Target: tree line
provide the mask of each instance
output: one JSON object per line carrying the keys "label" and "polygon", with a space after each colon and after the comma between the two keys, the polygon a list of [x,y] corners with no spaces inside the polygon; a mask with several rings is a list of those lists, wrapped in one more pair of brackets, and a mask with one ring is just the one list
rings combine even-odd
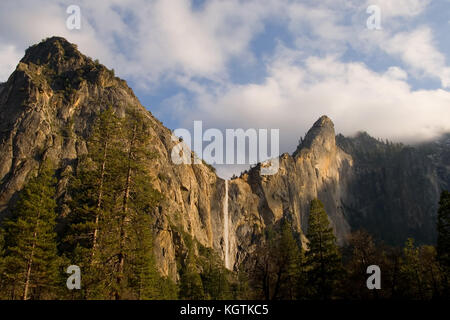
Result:
{"label": "tree line", "polygon": [[[153,249],[152,211],[164,197],[153,188],[151,178],[145,169],[156,155],[152,151],[148,125],[139,114],[129,111],[124,118],[119,118],[110,108],[100,114],[95,121],[88,143],[88,154],[80,158],[74,171],[69,176],[67,191],[61,204],[57,204],[56,173],[53,164],[47,160],[43,162],[22,190],[10,216],[2,221],[0,228],[0,299],[254,299],[322,299],[450,299],[450,193],[445,191],[441,195],[437,226],[438,237],[436,246],[416,246],[413,239],[408,239],[403,248],[391,247],[374,240],[370,234],[361,230],[352,233],[344,247],[339,247],[322,203],[317,199],[311,200],[306,244],[287,219],[267,229],[257,248],[242,265],[241,270],[232,272],[224,268],[222,260],[214,250],[205,247],[180,230],[185,246],[184,253],[176,257],[179,274],[176,282],[162,276],[157,269]],[[82,269],[82,285],[80,290],[68,290],[66,268],[74,263]],[[369,290],[366,285],[368,265],[378,265],[381,271],[381,290]]]}
{"label": "tree line", "polygon": [[[1,223],[0,298],[5,299],[156,299],[171,298],[175,285],[169,280],[161,277],[156,267],[153,252],[151,212],[162,196],[152,188],[151,179],[145,169],[147,164],[155,155],[150,153],[148,127],[139,114],[128,112],[126,117],[122,119],[116,116],[111,108],[98,115],[88,143],[88,154],[78,160],[76,171],[71,174],[67,193],[64,197],[62,207],[66,207],[67,214],[60,214],[56,200],[57,195],[54,165],[49,161],[45,161],[23,189],[10,217]],[[78,265],[82,271],[82,289],[70,291],[66,288],[67,275],[64,269],[73,264]]]}
{"label": "tree line", "polygon": [[[393,247],[375,240],[367,231],[359,230],[351,233],[343,247],[338,247],[334,234],[323,205],[317,198],[311,202],[307,237],[308,241],[304,249],[300,237],[288,221],[283,221],[276,230],[270,229],[266,232],[264,245],[260,247],[252,258],[252,266],[244,272],[250,288],[244,298],[255,299],[286,300],[300,299],[311,300],[345,299],[352,300],[383,299],[404,299],[417,300],[450,299],[450,192],[444,191],[441,196],[437,223],[438,237],[436,246],[426,245],[417,246],[412,238],[407,239],[403,247]],[[381,272],[381,289],[368,289],[367,280],[371,275],[366,268],[373,265],[378,266]]]}

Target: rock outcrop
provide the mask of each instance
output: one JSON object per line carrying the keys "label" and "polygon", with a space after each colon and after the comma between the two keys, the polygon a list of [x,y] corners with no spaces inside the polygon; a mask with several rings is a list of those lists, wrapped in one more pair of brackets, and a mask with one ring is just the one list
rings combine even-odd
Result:
{"label": "rock outcrop", "polygon": [[80,156],[87,153],[87,142],[94,119],[103,110],[110,106],[120,115],[130,106],[142,115],[150,125],[154,151],[158,156],[147,169],[153,177],[154,187],[164,195],[164,199],[154,213],[155,229],[155,253],[162,273],[175,279],[177,274],[175,256],[183,254],[184,247],[182,233],[187,233],[205,246],[222,250],[222,203],[224,182],[216,176],[211,167],[203,164],[193,165],[174,165],[169,158],[174,143],[170,130],[166,128],[143,107],[125,82],[114,76],[113,72],[79,52],[74,45],[62,38],[54,37],[29,48],[0,93],[0,217],[6,215],[26,180],[40,162],[49,157],[58,167],[58,181],[59,199],[63,199],[67,184],[67,175],[74,170]]}
{"label": "rock outcrop", "polygon": [[[8,81],[0,86],[0,219],[8,215],[17,195],[40,162],[49,157],[58,167],[58,197],[62,217],[66,214],[63,200],[66,192],[69,174],[75,170],[78,158],[87,153],[87,142],[95,117],[109,106],[119,115],[124,115],[128,107],[139,113],[151,127],[152,151],[158,155],[147,168],[153,179],[154,187],[165,196],[154,212],[155,253],[160,271],[175,280],[178,275],[176,258],[186,256],[185,236],[189,235],[201,245],[214,249],[225,259],[224,220],[225,181],[217,177],[212,167],[206,164],[176,165],[171,160],[171,151],[175,144],[171,131],[142,106],[128,85],[99,63],[81,54],[74,45],[61,38],[53,37],[29,48]],[[324,203],[339,242],[343,243],[352,228],[365,228],[394,243],[414,235],[423,242],[431,241],[435,238],[432,228],[437,199],[441,188],[450,185],[448,172],[449,146],[444,143],[425,150],[402,146],[400,151],[391,150],[384,143],[374,144],[371,139],[336,137],[333,122],[324,115],[316,122],[292,155],[281,154],[278,173],[270,176],[261,175],[261,164],[228,182],[229,252],[230,265],[235,269],[252,254],[260,242],[265,229],[276,224],[282,219],[288,219],[306,242],[309,201],[317,197]],[[388,230],[396,231],[396,237],[392,239],[386,236]],[[382,150],[384,161],[379,161],[378,150]],[[395,157],[395,165],[389,161]]]}
{"label": "rock outcrop", "polygon": [[323,202],[328,213],[338,239],[340,243],[344,242],[350,228],[344,216],[341,200],[346,191],[346,182],[345,178],[352,167],[352,158],[336,146],[335,139],[334,125],[328,117],[323,116],[312,127],[293,155],[283,154],[279,160],[279,171],[273,175],[260,175],[260,166],[256,166],[237,179],[230,181],[230,213],[232,221],[234,239],[231,240],[232,259],[239,264],[258,244],[257,237],[266,226],[274,225],[281,219],[288,219],[305,240],[310,201],[315,198],[319,198]]}
{"label": "rock outcrop", "polygon": [[440,192],[448,188],[450,180],[449,159],[446,155],[444,146],[438,143],[427,143],[413,147],[400,144],[381,142],[371,137],[366,133],[360,133],[352,138],[347,138],[341,135],[337,137],[338,145],[344,150],[351,155],[354,161],[354,167],[350,174],[347,193],[343,202],[344,210],[348,223],[355,229],[363,228],[389,244],[402,245],[407,237],[412,237],[419,243],[434,243],[436,239],[436,233],[437,211]]}

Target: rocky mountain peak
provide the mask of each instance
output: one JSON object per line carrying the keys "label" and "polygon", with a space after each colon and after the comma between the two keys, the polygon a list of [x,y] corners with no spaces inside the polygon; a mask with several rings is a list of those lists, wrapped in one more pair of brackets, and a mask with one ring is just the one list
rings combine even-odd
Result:
{"label": "rocky mountain peak", "polygon": [[[119,101],[127,100],[126,104],[135,105],[139,104],[134,94],[125,81],[115,76],[114,71],[78,51],[77,46],[61,37],[51,37],[29,47],[5,86],[11,89],[4,89],[0,84],[0,91],[10,92],[5,100],[16,99],[15,105],[26,105],[30,101],[45,97],[54,97],[59,96],[64,100],[63,105],[67,106],[87,98],[92,100],[94,96],[104,100],[107,95],[115,94],[121,96]],[[13,87],[18,92],[12,93]],[[110,97],[108,99],[117,100]],[[57,103],[59,108],[61,103]],[[46,93],[41,95],[38,93]]]}
{"label": "rocky mountain peak", "polygon": [[313,127],[326,127],[335,129],[334,128],[334,124],[330,118],[328,116],[324,115],[323,115],[314,123]]}
{"label": "rocky mountain peak", "polygon": [[57,68],[63,65],[67,66],[69,62],[75,63],[77,65],[86,61],[88,58],[79,52],[76,45],[69,42],[65,39],[61,37],[52,37],[43,40],[39,43],[32,46],[27,49],[24,56],[21,61],[23,63],[28,64],[32,63],[36,65],[46,65],[53,68]]}
{"label": "rocky mountain peak", "polygon": [[[158,156],[151,159],[145,169],[150,173],[155,189],[163,194],[164,198],[152,214],[154,221],[155,256],[162,274],[174,280],[178,277],[178,258],[187,256],[188,246],[193,240],[225,257],[225,250],[229,250],[230,264],[236,268],[251,258],[264,234],[265,228],[287,219],[303,235],[307,229],[310,201],[317,197],[323,202],[339,241],[345,240],[351,228],[364,228],[392,243],[402,243],[410,234],[420,241],[429,241],[433,234],[436,208],[440,187],[450,185],[448,170],[448,140],[411,156],[413,151],[403,152],[403,148],[382,143],[366,135],[350,139],[341,136],[335,137],[334,124],[328,116],[322,116],[316,121],[297,148],[296,157],[282,156],[278,173],[271,176],[261,176],[257,166],[243,177],[224,182],[206,165],[176,165],[169,159],[174,145],[170,130],[166,128],[143,107],[125,82],[114,76],[114,72],[80,53],[76,46],[59,37],[51,37],[29,48],[21,62],[6,84],[0,85],[0,220],[8,215],[26,181],[44,159],[51,159],[57,166],[58,177],[57,198],[61,204],[62,216],[66,213],[64,205],[70,175],[77,170],[79,160],[88,154],[92,125],[103,110],[110,106],[120,116],[140,114],[148,127],[152,148],[149,152]],[[225,220],[227,216],[229,220],[228,246],[225,246]],[[417,195],[423,196],[416,202]]]}
{"label": "rocky mountain peak", "polygon": [[329,151],[336,147],[335,140],[335,135],[334,124],[328,116],[324,115],[317,120],[312,127],[307,133],[305,137],[301,142],[294,153],[294,155],[298,154],[302,149],[323,150]]}

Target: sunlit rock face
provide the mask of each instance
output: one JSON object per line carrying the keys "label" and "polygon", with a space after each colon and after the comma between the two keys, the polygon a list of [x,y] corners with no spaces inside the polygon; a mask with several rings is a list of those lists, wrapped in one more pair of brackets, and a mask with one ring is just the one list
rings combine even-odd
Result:
{"label": "sunlit rock face", "polygon": [[237,179],[230,181],[230,212],[235,238],[230,247],[236,262],[241,263],[246,257],[242,254],[242,250],[253,252],[258,244],[258,234],[267,226],[275,224],[282,219],[289,219],[296,230],[303,235],[303,241],[307,230],[309,204],[312,199],[319,198],[324,203],[339,242],[343,244],[351,229],[344,216],[342,201],[347,186],[346,179],[352,167],[352,158],[336,146],[335,139],[334,125],[328,117],[323,116],[312,127],[293,155],[283,154],[280,158],[280,164],[278,172],[274,175],[260,175],[260,166],[255,167]]}
{"label": "sunlit rock face", "polygon": [[310,201],[317,197],[323,202],[338,240],[342,245],[351,229],[364,228],[373,232],[376,237],[397,243],[412,235],[422,242],[432,242],[435,234],[433,227],[437,200],[440,190],[449,184],[449,144],[445,141],[415,148],[405,147],[391,148],[383,143],[360,137],[350,138],[335,135],[333,123],[326,115],[317,120],[292,155],[284,154],[279,157],[279,171],[273,175],[261,175],[260,164],[228,183],[228,241],[225,240],[224,224],[225,182],[217,176],[211,166],[204,164],[176,165],[171,160],[171,152],[176,142],[168,129],[142,106],[126,82],[114,76],[112,71],[80,53],[74,45],[61,38],[53,37],[29,48],[8,81],[0,86],[0,219],[8,215],[18,193],[22,189],[30,174],[45,159],[50,158],[57,166],[59,208],[62,219],[68,210],[64,204],[69,176],[76,168],[79,157],[87,153],[87,143],[96,115],[110,106],[121,117],[130,109],[141,115],[149,125],[153,151],[158,156],[150,161],[147,170],[151,174],[154,187],[165,196],[153,212],[154,251],[161,273],[175,280],[178,276],[177,260],[182,262],[187,252],[186,235],[196,240],[194,249],[198,254],[198,245],[213,248],[225,262],[225,248],[228,247],[229,267],[236,270],[244,261],[251,259],[253,252],[261,243],[265,229],[287,218],[301,235],[303,246],[307,241],[308,209]]}
{"label": "sunlit rock face", "polygon": [[[171,132],[147,110],[143,107],[127,84],[102,65],[81,54],[74,45],[62,38],[54,37],[28,49],[24,57],[6,83],[0,87],[0,217],[6,216],[29,175],[44,159],[49,158],[58,165],[58,199],[62,204],[66,191],[69,173],[75,169],[79,157],[87,152],[87,142],[95,117],[109,106],[120,116],[125,114],[127,108],[131,108],[140,114],[149,123],[153,150],[158,155],[147,168],[153,179],[154,187],[164,195],[164,199],[154,212],[154,225],[149,227],[153,228],[155,235],[155,253],[162,273],[176,279],[177,271],[175,256],[184,254],[185,248],[182,233],[188,233],[204,246],[222,250],[222,213],[223,183],[207,165],[173,165],[170,156],[174,143],[171,138]],[[61,215],[65,214],[63,205]]]}

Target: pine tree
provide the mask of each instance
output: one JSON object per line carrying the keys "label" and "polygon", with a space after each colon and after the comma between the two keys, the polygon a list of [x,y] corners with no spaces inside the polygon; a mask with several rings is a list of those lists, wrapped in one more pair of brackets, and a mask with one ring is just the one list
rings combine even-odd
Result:
{"label": "pine tree", "polygon": [[157,269],[153,253],[153,244],[151,230],[151,219],[149,215],[141,213],[136,215],[131,218],[128,236],[127,258],[124,271],[127,281],[128,287],[132,290],[127,294],[130,298],[142,300],[157,299],[163,299],[163,281]]}
{"label": "pine tree", "polygon": [[1,275],[3,274],[4,262],[3,264],[4,258],[4,249],[5,251],[4,244],[4,231],[2,228],[1,223],[0,226],[0,300],[2,300],[8,298],[3,295],[4,293],[2,289],[5,287],[3,278]]}
{"label": "pine tree", "polygon": [[141,229],[141,233],[146,232],[150,232],[150,222],[144,226],[136,220],[144,219],[142,215],[148,215],[160,200],[161,196],[151,185],[151,178],[147,172],[150,160],[154,159],[155,155],[151,150],[151,142],[147,124],[143,120],[143,116],[135,111],[130,110],[122,123],[122,140],[124,148],[120,158],[121,162],[118,171],[117,181],[119,190],[118,197],[119,203],[115,213],[118,224],[118,228],[117,233],[118,237],[117,258],[117,268],[115,271],[116,282],[114,295],[116,299],[121,299],[123,289],[126,285],[126,263],[133,264],[133,256],[130,252],[135,246],[133,238],[129,235],[136,228]]}
{"label": "pine tree", "polygon": [[61,280],[59,266],[60,260],[57,254],[55,223],[56,216],[55,185],[54,171],[49,162],[44,162],[36,177],[30,179],[22,191],[19,199],[14,209],[12,218],[4,223],[6,249],[4,255],[2,272],[1,276],[4,280],[4,291],[9,292],[9,297],[13,299],[38,299],[53,298],[59,282]]}
{"label": "pine tree", "polygon": [[109,224],[108,218],[115,205],[114,189],[120,157],[117,157],[121,151],[119,136],[120,121],[111,108],[100,113],[93,126],[92,133],[88,142],[88,155],[80,158],[77,167],[77,171],[71,181],[69,193],[71,197],[69,204],[71,211],[67,220],[68,230],[66,230],[62,247],[71,261],[83,269],[83,285],[80,298],[107,298],[105,289],[108,285],[103,257],[98,247],[100,229]]}
{"label": "pine tree", "polygon": [[202,300],[205,298],[203,284],[200,274],[199,270],[197,268],[197,263],[192,251],[189,251],[187,259],[186,264],[181,272],[180,281],[180,292],[179,294],[181,299],[194,300]]}
{"label": "pine tree", "polygon": [[[384,266],[386,260],[383,252],[377,248],[371,235],[363,230],[359,230],[352,233],[348,238],[348,242],[344,252],[345,252],[344,259],[346,262],[345,268],[347,272],[346,282],[344,290],[345,298],[356,299],[367,299],[373,297],[378,298],[379,294],[379,290],[367,290],[366,280],[367,278],[367,267],[371,265],[378,265],[383,270],[387,270]],[[383,276],[388,273],[383,272]]]}
{"label": "pine tree", "polygon": [[444,294],[446,297],[450,297],[450,192],[446,191],[443,191],[440,198],[438,213],[437,232],[438,230],[437,247],[437,259],[441,267],[443,275],[444,289]]}
{"label": "pine tree", "polygon": [[102,113],[101,113],[94,128],[90,141],[90,156],[93,162],[97,164],[95,172],[93,176],[95,180],[93,182],[95,194],[93,196],[95,202],[94,213],[95,218],[93,227],[91,259],[94,259],[96,251],[99,223],[104,205],[103,201],[108,192],[107,184],[113,179],[113,170],[110,170],[110,167],[114,167],[114,159],[118,152],[117,147],[117,131],[119,128],[119,120],[110,107]]}
{"label": "pine tree", "polygon": [[251,285],[255,290],[254,294],[256,299],[263,299],[268,300],[273,299],[274,282],[276,281],[276,273],[275,269],[277,268],[275,261],[273,258],[275,243],[276,245],[276,232],[270,227],[266,229],[264,237],[261,241],[261,243],[254,253],[254,264],[251,274]]}
{"label": "pine tree", "polygon": [[241,264],[241,269],[239,270],[236,278],[235,281],[233,281],[231,285],[233,293],[233,299],[236,300],[250,300],[252,297],[253,290],[250,286],[250,278],[249,271],[248,273],[242,265]]}
{"label": "pine tree", "polygon": [[152,186],[152,180],[148,173],[149,161],[154,158],[147,127],[143,120],[143,116],[128,110],[128,114],[122,119],[117,118],[111,110],[107,110],[98,117],[89,145],[89,154],[80,162],[78,171],[72,182],[72,212],[69,221],[70,228],[66,237],[67,248],[72,260],[81,261],[85,268],[84,276],[85,292],[82,298],[119,299],[152,299],[161,297],[163,289],[170,293],[170,285],[160,277],[155,264],[153,253],[151,213],[162,196]]}
{"label": "pine tree", "polygon": [[401,264],[400,269],[400,273],[402,280],[402,290],[405,297],[412,299],[419,299],[424,300],[425,296],[423,278],[423,274],[419,254],[419,248],[415,247],[413,238],[409,238],[406,242],[403,251],[403,255]]}
{"label": "pine tree", "polygon": [[290,223],[283,221],[281,227],[281,232],[280,237],[273,249],[273,254],[276,267],[276,279],[273,297],[275,299],[286,299],[290,300],[298,298],[303,295],[304,287],[304,269],[303,271],[304,255],[301,247],[294,238],[293,229]]}
{"label": "pine tree", "polygon": [[425,298],[430,299],[440,298],[442,294],[442,275],[436,256],[436,247],[428,245],[420,246],[419,254],[420,264],[423,274]]}
{"label": "pine tree", "polygon": [[328,299],[332,298],[338,282],[343,270],[341,259],[334,234],[323,205],[318,199],[311,200],[309,222],[307,237],[309,241],[308,246],[308,250],[306,254],[307,264],[307,272],[308,280],[311,290],[311,295],[313,298]]}
{"label": "pine tree", "polygon": [[219,257],[216,252],[211,249],[201,247],[200,253],[201,255],[201,262],[200,264],[202,268],[201,276],[205,298],[214,300],[227,299],[231,299],[231,293],[230,284],[228,278],[228,272],[223,265],[223,261]]}
{"label": "pine tree", "polygon": [[266,230],[265,238],[262,244],[256,251],[254,255],[254,266],[250,279],[255,289],[257,289],[255,298],[262,298],[268,300],[277,300],[281,299],[290,300],[300,298],[304,296],[305,279],[304,264],[304,254],[299,240],[296,239],[293,227],[288,221],[284,220],[277,226]]}

